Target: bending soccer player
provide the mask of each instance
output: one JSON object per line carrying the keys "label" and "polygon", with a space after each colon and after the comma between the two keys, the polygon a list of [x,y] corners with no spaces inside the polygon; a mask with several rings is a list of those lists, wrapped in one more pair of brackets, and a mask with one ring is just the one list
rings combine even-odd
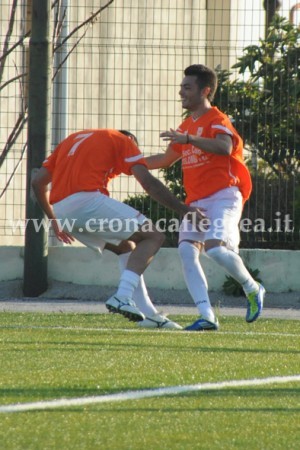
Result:
{"label": "bending soccer player", "polygon": [[[182,328],[177,324],[159,314],[148,296],[142,275],[166,237],[144,216],[133,208],[109,197],[108,186],[109,181],[120,174],[133,175],[150,196],[165,206],[183,215],[191,212],[198,223],[204,218],[199,208],[191,207],[182,203],[157,179],[151,175],[146,166],[146,162],[137,145],[135,136],[128,132],[105,129],[89,129],[72,134],[61,142],[40,168],[32,181],[32,185],[38,201],[44,212],[51,221],[56,237],[64,243],[71,244],[75,238],[87,246],[101,252],[105,248],[120,255],[122,272],[117,292],[106,303],[107,310],[121,314],[130,320],[140,322],[140,326],[164,328]],[[65,221],[72,224],[72,231],[60,226]],[[137,307],[133,299],[135,291],[139,302]],[[50,196],[48,199],[48,186],[51,182]]]}
{"label": "bending soccer player", "polygon": [[183,219],[179,235],[179,254],[181,259],[184,277],[189,291],[198,309],[200,317],[185,329],[193,331],[217,330],[219,325],[210,303],[206,278],[199,261],[200,252],[205,250],[206,254],[242,285],[248,301],[246,322],[254,322],[262,312],[265,289],[253,279],[238,254],[239,236],[239,223],[243,205],[250,195],[252,186],[249,172],[243,161],[243,142],[227,116],[211,104],[217,87],[217,77],[214,71],[201,64],[188,66],[185,70],[179,93],[183,107],[192,114],[175,130],[162,132],[160,136],[170,143],[165,153],[151,156],[146,158],[148,169],[166,168],[181,159],[183,175],[183,184],[187,195],[186,204],[202,208],[209,220],[209,228],[198,231],[192,228],[192,224]]}

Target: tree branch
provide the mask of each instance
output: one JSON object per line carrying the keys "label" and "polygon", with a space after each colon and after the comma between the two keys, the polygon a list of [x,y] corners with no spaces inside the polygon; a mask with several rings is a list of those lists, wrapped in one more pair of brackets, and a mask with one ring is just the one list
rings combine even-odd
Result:
{"label": "tree branch", "polygon": [[25,111],[20,114],[16,123],[13,128],[12,132],[9,136],[4,148],[0,156],[0,168],[1,168],[4,162],[6,157],[10,150],[12,146],[15,142],[17,138],[22,130],[24,126],[27,121],[27,108]]}
{"label": "tree branch", "polygon": [[10,17],[8,29],[6,35],[4,42],[2,55],[0,59],[1,63],[0,66],[0,81],[1,81],[3,74],[6,58],[8,54],[7,51],[9,45],[9,41],[13,30],[15,18],[17,4],[17,0],[13,0]]}
{"label": "tree branch", "polygon": [[80,42],[85,36],[87,32],[88,28],[86,28],[86,29],[82,35],[77,39],[76,43],[75,43],[67,54],[66,56],[61,62],[57,68],[55,72],[52,77],[52,81],[54,80],[61,68],[72,53],[77,46],[78,46]]}
{"label": "tree branch", "polygon": [[109,6],[115,0],[109,0],[107,3],[107,4],[100,8],[87,19],[79,25],[73,29],[69,35],[65,37],[61,43],[56,46],[55,51],[56,51],[62,46],[63,46],[66,41],[74,34],[80,29],[86,25],[87,25],[93,22],[99,14]]}
{"label": "tree branch", "polygon": [[[109,0],[104,6],[100,8],[82,23],[73,29],[71,33],[62,40],[57,46],[53,48],[53,53],[63,46],[66,41],[79,30],[84,27],[86,28],[80,37],[79,37],[57,69],[52,79],[53,80],[67,59],[85,36],[87,32],[89,24],[93,24],[99,14],[113,3],[114,0]],[[27,114],[27,107],[25,106],[23,111],[20,114],[8,138],[4,148],[0,156],[0,168],[1,168],[12,146],[13,146],[22,130],[28,119]],[[11,15],[9,29],[5,42],[3,53],[0,59],[1,64],[0,69],[2,69],[1,75],[2,75],[6,57],[18,46],[31,34],[31,29],[15,43],[12,47],[8,49],[8,44],[13,28],[14,23],[15,11],[17,4],[17,0],[14,0]],[[8,187],[16,172],[23,157],[27,144],[25,144],[19,161],[0,196],[1,198]],[[62,19],[58,21],[59,13],[56,16],[55,32],[54,36],[58,36],[61,30],[63,22],[66,16],[66,11],[64,11]],[[16,76],[0,86],[0,91],[5,88],[9,84],[24,77],[28,74],[24,73]],[[58,8],[61,8],[60,0],[54,0],[52,4],[53,9],[58,3]]]}
{"label": "tree branch", "polygon": [[28,32],[23,35],[25,36],[23,36],[4,54],[0,56],[0,62],[4,59],[17,47],[28,37],[30,36],[31,32],[31,30],[28,31]]}
{"label": "tree branch", "polygon": [[0,199],[1,199],[3,195],[4,195],[10,184],[10,183],[12,180],[20,165],[22,160],[23,160],[24,155],[27,148],[27,142],[26,142],[23,147],[20,158],[19,159],[7,182],[0,195]]}
{"label": "tree branch", "polygon": [[18,75],[10,79],[6,82],[0,86],[0,91],[6,87],[6,86],[15,81],[21,78],[25,78],[27,75],[27,73],[23,73],[23,74]]}

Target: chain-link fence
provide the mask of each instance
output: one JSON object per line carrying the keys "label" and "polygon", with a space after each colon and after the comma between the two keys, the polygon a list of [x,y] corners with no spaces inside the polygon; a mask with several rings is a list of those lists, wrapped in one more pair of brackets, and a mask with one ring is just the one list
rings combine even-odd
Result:
{"label": "chain-link fence", "polygon": [[[178,93],[185,66],[195,63],[202,63],[217,69],[220,82],[215,104],[230,115],[245,142],[245,155],[252,174],[254,187],[252,197],[245,207],[242,224],[242,247],[299,248],[300,198],[299,175],[300,116],[299,107],[299,3],[292,1],[272,2],[237,0],[172,0],[117,0],[90,0],[85,2],[61,0],[52,2],[51,29],[53,51],[51,149],[69,133],[86,128],[105,128],[128,129],[137,135],[141,150],[147,155],[165,150],[158,133],[181,124],[183,114]],[[1,23],[0,95],[1,101],[0,156],[0,245],[23,245],[25,221],[28,77],[29,45],[32,10],[32,1],[3,0],[0,5]],[[167,211],[148,199],[131,177],[121,176],[111,185],[111,195],[120,200],[127,200],[142,209],[155,220],[160,217],[173,217]],[[153,172],[180,195],[180,169],[175,168],[168,172]],[[176,233],[169,232],[169,242],[176,243]]]}

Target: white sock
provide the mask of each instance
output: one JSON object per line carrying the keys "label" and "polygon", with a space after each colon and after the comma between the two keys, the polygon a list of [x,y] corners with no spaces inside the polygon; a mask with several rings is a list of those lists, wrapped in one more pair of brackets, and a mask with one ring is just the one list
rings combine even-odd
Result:
{"label": "white sock", "polygon": [[213,322],[216,320],[209,299],[207,281],[199,260],[200,253],[197,247],[195,247],[191,242],[184,241],[179,244],[178,250],[181,260],[184,277],[188,290],[196,305],[200,314],[206,319]]}
{"label": "white sock", "polygon": [[[133,294],[133,299],[139,309],[146,317],[150,317],[158,313],[149,296],[145,282],[142,274],[139,279],[139,282]],[[122,274],[125,269],[131,252],[130,252],[119,255],[119,267]]]}
{"label": "white sock", "polygon": [[214,247],[206,251],[206,254],[226,270],[228,274],[241,284],[243,288],[246,295],[254,291],[258,291],[258,286],[257,282],[253,279],[248,271],[245,266],[241,258],[238,254],[231,250],[223,246],[217,246],[219,247]]}
{"label": "white sock", "polygon": [[116,296],[120,297],[124,297],[128,298],[133,299],[133,294],[139,282],[140,276],[134,272],[133,272],[129,270],[124,270],[121,276],[119,286],[117,291]]}

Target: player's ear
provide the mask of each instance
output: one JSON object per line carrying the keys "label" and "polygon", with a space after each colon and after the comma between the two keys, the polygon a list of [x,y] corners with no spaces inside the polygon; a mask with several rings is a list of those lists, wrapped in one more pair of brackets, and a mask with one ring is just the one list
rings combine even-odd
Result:
{"label": "player's ear", "polygon": [[206,97],[206,99],[209,95],[211,91],[211,88],[208,86],[207,86],[203,88],[202,91],[202,95]]}
{"label": "player's ear", "polygon": [[129,138],[138,146],[138,144],[139,146],[138,141],[135,135],[131,134],[130,136],[129,134]]}
{"label": "player's ear", "polygon": [[135,143],[138,147],[138,141],[135,135],[127,130],[117,130],[121,133],[125,135],[135,142]]}

